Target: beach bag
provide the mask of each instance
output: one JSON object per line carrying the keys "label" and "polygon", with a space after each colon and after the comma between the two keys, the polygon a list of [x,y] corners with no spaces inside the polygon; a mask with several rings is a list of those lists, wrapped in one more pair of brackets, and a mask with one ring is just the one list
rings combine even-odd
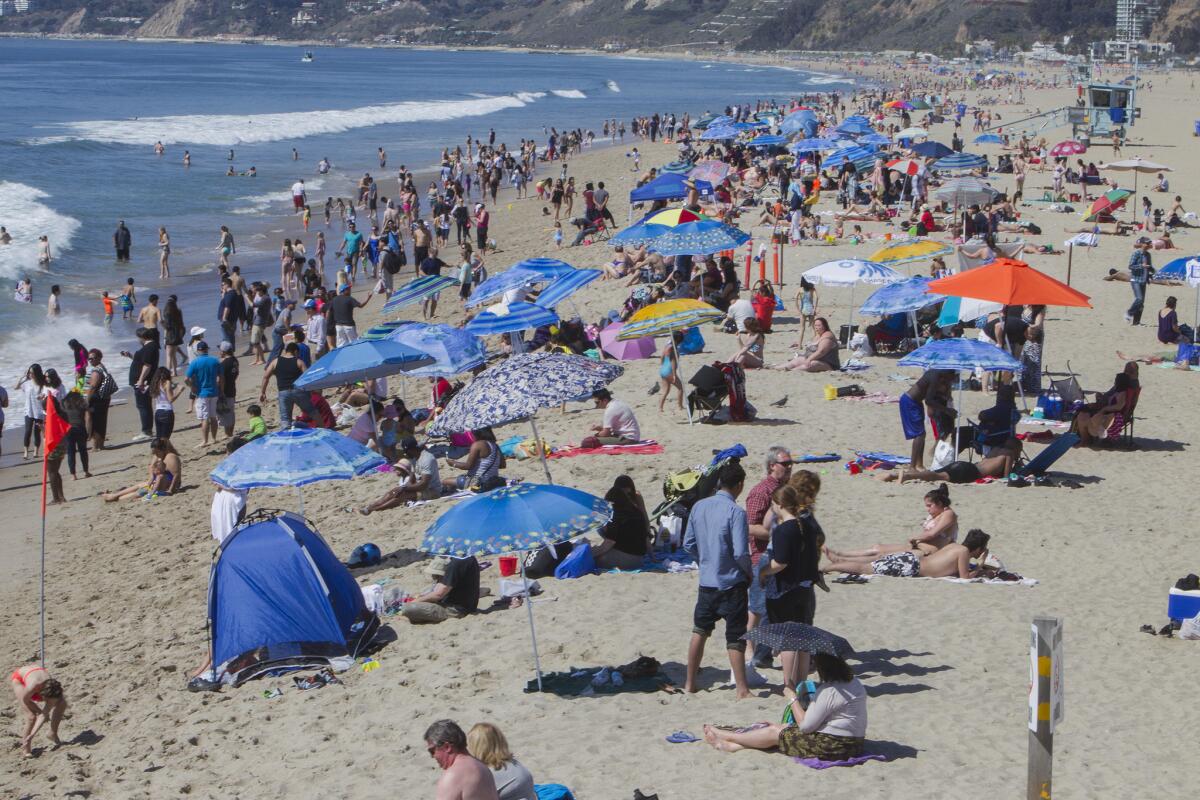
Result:
{"label": "beach bag", "polygon": [[533,786],[538,800],[574,800],[574,797],[568,788],[560,784],[542,784]]}
{"label": "beach bag", "polygon": [[106,368],[98,367],[101,371],[102,375],[102,379],[97,391],[98,397],[102,400],[108,400],[117,392],[118,386],[112,375]]}
{"label": "beach bag", "polygon": [[1195,617],[1190,618],[1183,621],[1179,630],[1179,638],[1191,640],[1200,640],[1200,614]]}
{"label": "beach bag", "polygon": [[935,447],[933,460],[931,464],[931,470],[936,472],[941,470],[947,465],[955,460],[956,455],[954,446],[950,441],[944,440],[940,440]]}
{"label": "beach bag", "polygon": [[590,546],[587,541],[576,543],[572,551],[555,569],[554,575],[556,579],[570,579],[577,578],[590,574],[596,570],[596,566],[592,556]]}

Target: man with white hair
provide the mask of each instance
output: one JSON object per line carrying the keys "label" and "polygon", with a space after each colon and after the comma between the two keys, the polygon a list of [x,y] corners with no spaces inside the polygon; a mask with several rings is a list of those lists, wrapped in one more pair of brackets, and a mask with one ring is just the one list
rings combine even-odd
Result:
{"label": "man with white hair", "polygon": [[[759,625],[768,623],[764,589],[757,578],[760,565],[769,563],[769,558],[764,559],[770,543],[771,529],[766,523],[774,492],[788,481],[791,475],[793,462],[790,450],[780,445],[775,445],[768,448],[765,460],[765,476],[747,493],[745,505],[749,529],[749,548],[754,579],[749,587],[749,614],[748,629],[752,630]],[[766,667],[771,665],[773,657],[769,647],[757,645],[752,658],[752,666]]]}

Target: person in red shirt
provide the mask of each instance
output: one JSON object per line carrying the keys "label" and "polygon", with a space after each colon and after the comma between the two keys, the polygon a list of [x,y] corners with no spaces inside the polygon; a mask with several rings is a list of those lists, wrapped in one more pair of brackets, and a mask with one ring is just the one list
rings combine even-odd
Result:
{"label": "person in red shirt", "polygon": [[330,406],[321,393],[313,390],[310,394],[310,400],[313,410],[311,414],[302,410],[296,420],[314,428],[321,428],[334,429],[336,425],[336,418]]}
{"label": "person in red shirt", "polygon": [[[749,616],[748,629],[752,630],[758,625],[768,623],[764,590],[758,579],[760,564],[769,563],[762,558],[770,543],[770,529],[764,523],[774,492],[787,481],[791,474],[793,463],[791,453],[787,448],[778,445],[768,448],[765,462],[766,476],[750,490],[746,497],[745,506],[749,528],[749,547],[754,578],[749,589]],[[752,662],[754,666],[769,666],[773,659],[770,648],[760,645],[755,648]]]}

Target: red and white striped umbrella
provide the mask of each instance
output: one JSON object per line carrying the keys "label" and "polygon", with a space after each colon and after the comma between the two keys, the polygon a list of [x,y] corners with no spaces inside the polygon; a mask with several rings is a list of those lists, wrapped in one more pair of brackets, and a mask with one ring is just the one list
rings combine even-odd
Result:
{"label": "red and white striped umbrella", "polygon": [[912,176],[924,173],[926,169],[925,164],[921,161],[914,159],[897,159],[887,163],[887,169],[893,171],[899,172],[905,175]]}
{"label": "red and white striped umbrella", "polygon": [[1050,149],[1049,154],[1052,157],[1062,157],[1082,154],[1088,149],[1081,143],[1075,140],[1066,140],[1055,145]]}

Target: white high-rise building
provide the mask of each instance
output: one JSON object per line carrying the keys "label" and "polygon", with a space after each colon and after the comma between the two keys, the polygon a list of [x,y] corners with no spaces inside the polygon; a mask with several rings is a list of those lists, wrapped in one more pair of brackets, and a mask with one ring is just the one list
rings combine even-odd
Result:
{"label": "white high-rise building", "polygon": [[1116,0],[1116,37],[1118,41],[1134,42],[1142,40],[1146,37],[1154,16],[1158,9],[1158,0]]}

